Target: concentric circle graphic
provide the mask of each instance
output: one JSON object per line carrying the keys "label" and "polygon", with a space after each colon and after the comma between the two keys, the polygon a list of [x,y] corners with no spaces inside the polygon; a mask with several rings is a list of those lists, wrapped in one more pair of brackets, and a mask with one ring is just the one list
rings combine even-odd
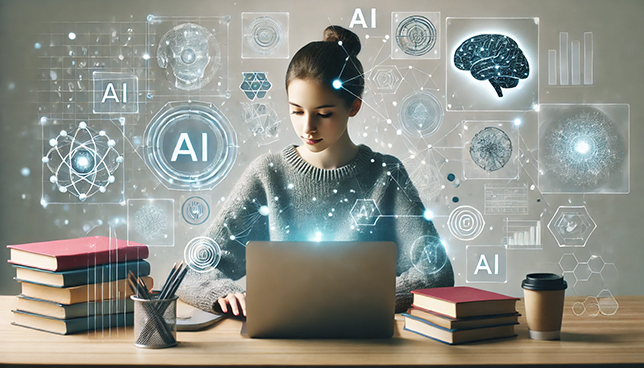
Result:
{"label": "concentric circle graphic", "polygon": [[447,261],[447,254],[444,246],[439,237],[429,235],[420,237],[412,244],[410,256],[412,263],[416,269],[426,275],[434,274],[442,269],[445,265]]}
{"label": "concentric circle graphic", "polygon": [[438,130],[442,123],[444,114],[442,105],[438,99],[432,94],[425,91],[421,91],[409,95],[404,98],[400,105],[398,113],[401,124],[404,132],[412,138],[422,138],[430,136]]}
{"label": "concentric circle graphic", "polygon": [[98,192],[105,193],[109,184],[114,183],[116,179],[113,174],[124,160],[116,149],[116,141],[110,138],[105,131],[96,132],[84,121],[80,121],[76,130],[70,133],[62,129],[57,137],[49,141],[50,149],[42,159],[42,161],[52,173],[49,179],[51,183],[55,183],[60,193],[69,193],[84,201]]}
{"label": "concentric circle graphic", "polygon": [[436,28],[432,22],[426,17],[418,15],[412,15],[402,20],[398,25],[396,32],[396,41],[401,50],[408,55],[417,56],[421,56],[426,54],[434,48],[437,38],[437,33]]}
{"label": "concentric circle graphic", "polygon": [[256,18],[246,27],[245,34],[246,44],[254,51],[263,55],[268,55],[274,53],[277,48],[283,43],[283,30],[281,24],[273,18],[268,16],[261,16]]}
{"label": "concentric circle graphic", "polygon": [[221,250],[218,244],[213,239],[206,237],[197,237],[193,239],[186,245],[184,253],[184,262],[193,270],[197,272],[206,272],[211,271],[216,268],[221,258]]}
{"label": "concentric circle graphic", "polygon": [[210,214],[210,207],[207,201],[203,198],[196,196],[192,196],[185,201],[182,206],[182,216],[186,222],[192,225],[200,225],[204,223],[208,218]]}
{"label": "concentric circle graphic", "polygon": [[476,208],[469,206],[460,206],[452,211],[448,219],[448,227],[453,236],[460,240],[465,241],[473,240],[479,236],[483,230],[485,223],[482,214]]}
{"label": "concentric circle graphic", "polygon": [[193,101],[183,103],[169,102],[152,119],[144,132],[144,161],[153,172],[169,189],[186,190],[194,190],[211,189],[224,179],[232,167],[237,155],[237,138],[234,129],[229,121],[213,104]]}

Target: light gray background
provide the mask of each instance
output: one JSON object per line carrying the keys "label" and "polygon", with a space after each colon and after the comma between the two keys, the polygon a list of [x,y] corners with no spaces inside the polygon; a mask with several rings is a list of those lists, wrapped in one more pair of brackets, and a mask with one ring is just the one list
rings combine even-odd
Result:
{"label": "light gray background", "polygon": [[[507,251],[507,283],[474,284],[480,287],[517,296],[521,295],[520,282],[527,271],[561,271],[558,262],[564,253],[595,255],[615,264],[619,272],[618,283],[609,287],[614,295],[644,295],[644,248],[641,242],[644,230],[640,223],[643,207],[642,141],[644,137],[642,105],[644,43],[641,33],[644,4],[641,0],[461,1],[225,1],[99,1],[79,0],[61,1],[0,1],[0,267],[0,294],[17,294],[21,288],[12,278],[15,271],[5,261],[10,255],[4,245],[83,236],[85,225],[91,225],[89,235],[108,235],[110,223],[118,237],[126,238],[126,207],[117,205],[40,205],[42,140],[39,118],[38,82],[41,50],[34,50],[34,44],[44,39],[51,23],[100,22],[111,26],[122,22],[135,24],[144,31],[146,16],[231,16],[229,45],[231,98],[207,97],[202,98],[217,105],[227,115],[240,137],[239,153],[235,166],[224,181],[211,191],[191,193],[166,190],[135,155],[127,156],[125,164],[126,198],[171,198],[175,200],[175,247],[151,248],[152,275],[162,281],[171,264],[183,258],[183,247],[191,239],[202,234],[206,227],[188,227],[179,214],[181,201],[194,193],[211,199],[212,212],[217,212],[220,198],[227,195],[248,162],[263,152],[278,151],[288,143],[298,143],[289,123],[283,78],[289,60],[241,59],[241,13],[247,11],[265,12],[284,11],[290,14],[290,55],[307,42],[320,39],[322,30],[331,23],[348,27],[355,8],[361,7],[369,25],[371,8],[377,8],[377,29],[353,28],[363,42],[364,50],[360,57],[367,70],[377,63],[397,66],[404,73],[409,65],[432,75],[431,82],[423,84],[445,104],[445,63],[453,57],[445,52],[445,17],[539,17],[539,103],[630,103],[630,194],[574,194],[540,195],[535,191],[530,193],[530,214],[519,219],[543,219],[543,251]],[[486,226],[481,236],[471,242],[463,242],[453,238],[446,226],[447,215],[459,205],[471,205],[483,212],[482,190],[485,180],[466,181],[457,189],[444,179],[450,171],[461,177],[460,151],[446,152],[455,159],[441,167],[441,182],[447,186],[438,198],[426,202],[436,215],[435,225],[444,239],[455,270],[457,285],[466,285],[466,245],[500,245],[503,216],[486,216]],[[387,43],[379,54],[381,38],[390,34],[391,11],[439,11],[441,15],[441,60],[387,60],[390,48]],[[248,102],[239,89],[242,71],[266,71],[273,87],[264,101],[273,102],[282,121],[279,141],[263,146],[250,138],[241,120],[241,102]],[[547,49],[558,49],[559,33],[568,31],[571,40],[583,40],[583,32],[592,31],[594,38],[594,85],[587,87],[556,87],[547,85]],[[598,226],[584,249],[560,248],[546,226],[559,205],[585,205]],[[373,144],[373,133],[384,120],[378,118],[383,112],[397,120],[392,101],[398,101],[418,87],[404,83],[396,95],[385,96],[384,101],[374,109],[366,107],[350,123],[355,141],[398,156],[408,165],[412,165],[407,144],[393,139],[391,148]],[[450,112],[446,112],[441,130],[427,140],[442,137],[465,120],[525,119],[520,132],[530,147],[526,149],[536,155],[537,113]],[[155,98],[146,101],[144,94],[138,117],[127,116],[133,135],[140,134],[151,117],[169,99]],[[457,206],[449,201],[453,195],[461,198]],[[31,169],[29,176],[20,175],[24,167]],[[518,182],[532,185],[531,181],[522,176]],[[370,132],[371,136],[361,136],[360,132]],[[165,78],[157,69],[157,78]],[[94,227],[100,219],[104,225]],[[374,98],[367,92],[364,99]],[[142,94],[145,83],[139,83]]]}

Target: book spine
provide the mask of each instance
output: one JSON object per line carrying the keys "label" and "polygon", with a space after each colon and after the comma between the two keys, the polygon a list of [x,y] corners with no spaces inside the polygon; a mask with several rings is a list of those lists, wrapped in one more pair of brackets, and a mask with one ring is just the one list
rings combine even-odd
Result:
{"label": "book spine", "polygon": [[130,246],[120,249],[112,249],[105,251],[88,254],[81,254],[57,256],[57,267],[56,271],[60,271],[90,267],[91,266],[104,264],[112,261],[123,262],[127,260],[135,260],[144,259],[149,256],[149,250],[147,246]]}
{"label": "book spine", "polygon": [[126,313],[128,314],[106,315],[99,315],[66,320],[67,328],[67,334],[71,334],[86,331],[91,331],[105,328],[118,327],[132,326],[134,320],[133,313]]}
{"label": "book spine", "polygon": [[138,261],[117,263],[110,263],[101,265],[91,266],[87,268],[63,272],[63,287],[69,287],[97,283],[109,282],[117,280],[121,280],[127,278],[128,271],[132,271],[135,276],[146,276],[150,274],[150,264],[142,259]]}

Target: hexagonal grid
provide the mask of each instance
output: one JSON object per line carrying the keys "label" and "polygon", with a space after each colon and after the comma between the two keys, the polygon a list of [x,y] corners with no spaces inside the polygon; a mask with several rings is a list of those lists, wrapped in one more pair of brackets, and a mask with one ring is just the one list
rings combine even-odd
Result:
{"label": "hexagonal grid", "polygon": [[597,226],[588,213],[585,206],[560,206],[548,224],[548,228],[556,239],[559,247],[584,247],[593,231]]}
{"label": "hexagonal grid", "polygon": [[374,199],[357,199],[355,203],[350,212],[351,215],[356,225],[361,226],[374,226],[381,215],[381,213],[378,208]]}
{"label": "hexagonal grid", "polygon": [[403,78],[397,67],[393,65],[381,65],[374,68],[370,74],[369,79],[373,87],[373,91],[376,93],[389,94],[395,94],[402,82]]}
{"label": "hexagonal grid", "polygon": [[265,72],[242,72],[243,76],[243,80],[240,86],[240,88],[245,94],[248,99],[252,101],[256,98],[260,99],[265,97],[266,93],[269,91],[272,86],[268,80]]}
{"label": "hexagonal grid", "polygon": [[577,266],[578,262],[574,254],[570,253],[567,253],[562,255],[561,259],[559,261],[559,265],[563,272],[573,272]]}

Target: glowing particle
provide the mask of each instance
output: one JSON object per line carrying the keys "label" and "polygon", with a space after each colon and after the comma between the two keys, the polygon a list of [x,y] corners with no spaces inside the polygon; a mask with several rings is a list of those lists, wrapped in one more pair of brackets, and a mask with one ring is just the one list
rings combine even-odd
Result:
{"label": "glowing particle", "polygon": [[342,82],[339,80],[337,79],[332,82],[332,84],[333,88],[338,89],[340,89],[342,86]]}
{"label": "glowing particle", "polygon": [[37,42],[34,44],[34,48],[37,49],[41,49],[42,45],[40,43]]}
{"label": "glowing particle", "polygon": [[522,121],[518,118],[514,120],[514,125],[516,126],[520,126],[522,122]]}
{"label": "glowing particle", "polygon": [[266,206],[261,206],[258,211],[260,215],[264,216],[268,216],[269,212],[269,208]]}
{"label": "glowing particle", "polygon": [[75,40],[76,38],[76,34],[74,32],[70,32],[68,35],[68,38],[71,40]]}
{"label": "glowing particle", "polygon": [[25,177],[29,176],[30,174],[30,169],[27,167],[23,167],[21,170],[21,175]]}
{"label": "glowing particle", "polygon": [[433,211],[426,209],[423,214],[423,217],[428,221],[433,219],[434,215]]}

